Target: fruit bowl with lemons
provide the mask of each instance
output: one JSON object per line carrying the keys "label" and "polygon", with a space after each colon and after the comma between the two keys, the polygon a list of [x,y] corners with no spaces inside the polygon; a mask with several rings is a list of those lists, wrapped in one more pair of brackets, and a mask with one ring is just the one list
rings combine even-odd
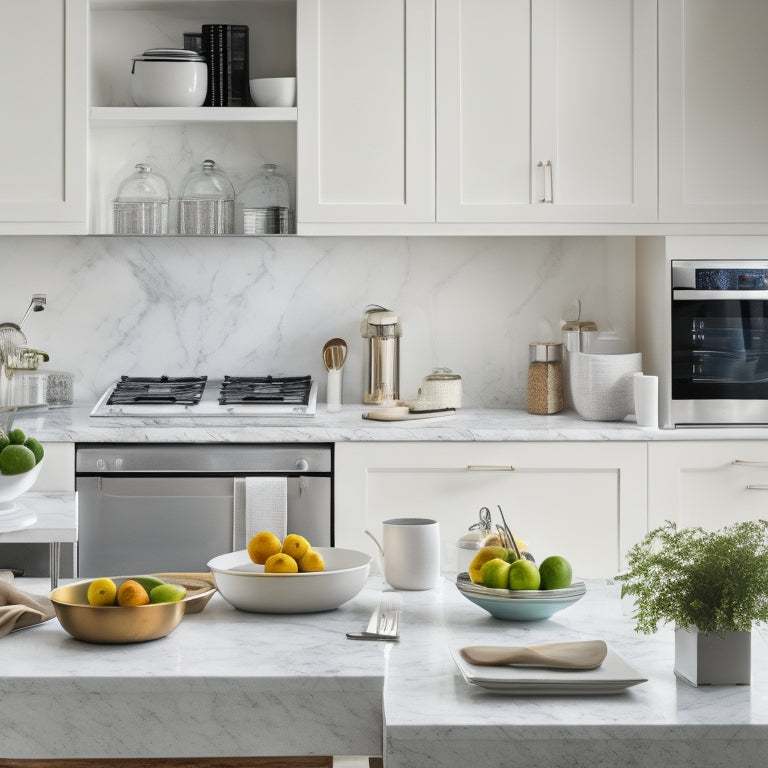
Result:
{"label": "fruit bowl with lemons", "polygon": [[470,564],[467,572],[458,574],[456,585],[463,596],[497,618],[505,620],[526,621],[547,619],[581,599],[586,591],[584,582],[572,582],[572,567],[564,557],[557,555],[548,556],[538,566],[527,553],[499,546],[488,546],[479,550]]}
{"label": "fruit bowl with lemons", "polygon": [[76,639],[94,643],[133,643],[153,640],[166,636],[178,626],[186,611],[187,590],[184,586],[149,574],[136,576],[104,577],[68,584],[52,591],[50,598],[61,626]]}
{"label": "fruit bowl with lemons", "polygon": [[37,479],[42,466],[44,455],[44,449],[38,440],[33,437],[29,437],[19,428],[11,430],[7,433],[0,431],[0,514],[15,509],[14,500],[30,489]]}
{"label": "fruit bowl with lemons", "polygon": [[331,547],[313,547],[307,539],[297,534],[288,534],[282,540],[271,531],[260,531],[250,538],[247,549],[221,555],[214,558],[207,564],[214,576],[218,590],[224,599],[236,609],[251,612],[292,614],[333,610],[354,597],[362,590],[369,575],[372,558],[362,551]]}

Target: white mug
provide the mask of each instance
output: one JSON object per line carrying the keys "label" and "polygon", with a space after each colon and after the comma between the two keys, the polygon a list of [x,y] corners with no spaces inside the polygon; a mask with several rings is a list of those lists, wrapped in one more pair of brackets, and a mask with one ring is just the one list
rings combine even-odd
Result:
{"label": "white mug", "polygon": [[436,587],[440,578],[440,534],[438,522],[432,519],[420,518],[394,518],[382,522],[383,540],[384,577],[388,584],[395,589],[410,590],[426,590]]}

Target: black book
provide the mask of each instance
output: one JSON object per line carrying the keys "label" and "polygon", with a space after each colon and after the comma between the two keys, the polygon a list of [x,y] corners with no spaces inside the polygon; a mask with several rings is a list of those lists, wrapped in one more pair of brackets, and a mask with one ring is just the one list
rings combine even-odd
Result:
{"label": "black book", "polygon": [[208,91],[205,106],[249,106],[249,98],[248,27],[244,25],[208,24],[202,26],[202,40],[203,50],[208,66]]}

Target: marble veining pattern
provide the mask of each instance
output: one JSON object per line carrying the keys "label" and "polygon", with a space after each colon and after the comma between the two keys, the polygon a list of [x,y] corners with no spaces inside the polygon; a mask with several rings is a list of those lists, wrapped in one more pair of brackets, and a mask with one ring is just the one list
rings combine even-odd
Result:
{"label": "marble veining pattern", "polygon": [[558,339],[561,319],[574,313],[574,302],[581,301],[582,315],[634,342],[634,238],[586,237],[558,238],[404,238],[94,237],[4,237],[0,239],[3,280],[0,289],[1,322],[19,322],[32,293],[43,292],[49,297],[45,312],[32,314],[23,328],[31,346],[50,353],[48,368],[74,372],[75,400],[91,404],[121,374],[139,375],[310,374],[320,382],[320,401],[324,403],[326,378],[320,349],[328,338],[343,337],[350,348],[344,371],[344,403],[363,402],[363,343],[359,327],[367,304],[380,304],[402,315],[401,396],[415,397],[423,376],[442,365],[462,375],[466,407],[524,408],[529,342]]}
{"label": "marble veining pattern", "polygon": [[[190,616],[166,639],[138,646],[94,646],[74,641],[54,622],[0,639],[0,740],[6,757],[243,755],[252,754],[375,754],[384,750],[387,768],[527,765],[533,768],[576,766],[750,767],[763,765],[768,736],[768,649],[763,632],[752,632],[752,685],[692,688],[673,675],[673,634],[669,627],[650,637],[634,633],[630,607],[620,600],[618,585],[605,580],[589,580],[586,598],[548,620],[521,624],[495,620],[461,596],[447,573],[436,590],[405,593],[399,643],[356,642],[345,639],[345,632],[363,626],[384,585],[376,572],[360,595],[336,611],[298,616],[272,616],[235,612],[217,594],[202,614]],[[478,689],[463,681],[448,651],[469,644],[530,644],[601,637],[649,681],[618,694],[599,696],[506,696]],[[140,743],[120,734],[133,733],[143,731]],[[117,734],[109,726],[118,720],[123,725]]]}

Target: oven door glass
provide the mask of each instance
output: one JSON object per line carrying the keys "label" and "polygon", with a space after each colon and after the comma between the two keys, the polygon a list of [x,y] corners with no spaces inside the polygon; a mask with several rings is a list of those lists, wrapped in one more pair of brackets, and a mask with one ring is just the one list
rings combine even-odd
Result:
{"label": "oven door glass", "polygon": [[675,299],[672,303],[672,400],[768,400],[768,300],[710,299],[685,300]]}

